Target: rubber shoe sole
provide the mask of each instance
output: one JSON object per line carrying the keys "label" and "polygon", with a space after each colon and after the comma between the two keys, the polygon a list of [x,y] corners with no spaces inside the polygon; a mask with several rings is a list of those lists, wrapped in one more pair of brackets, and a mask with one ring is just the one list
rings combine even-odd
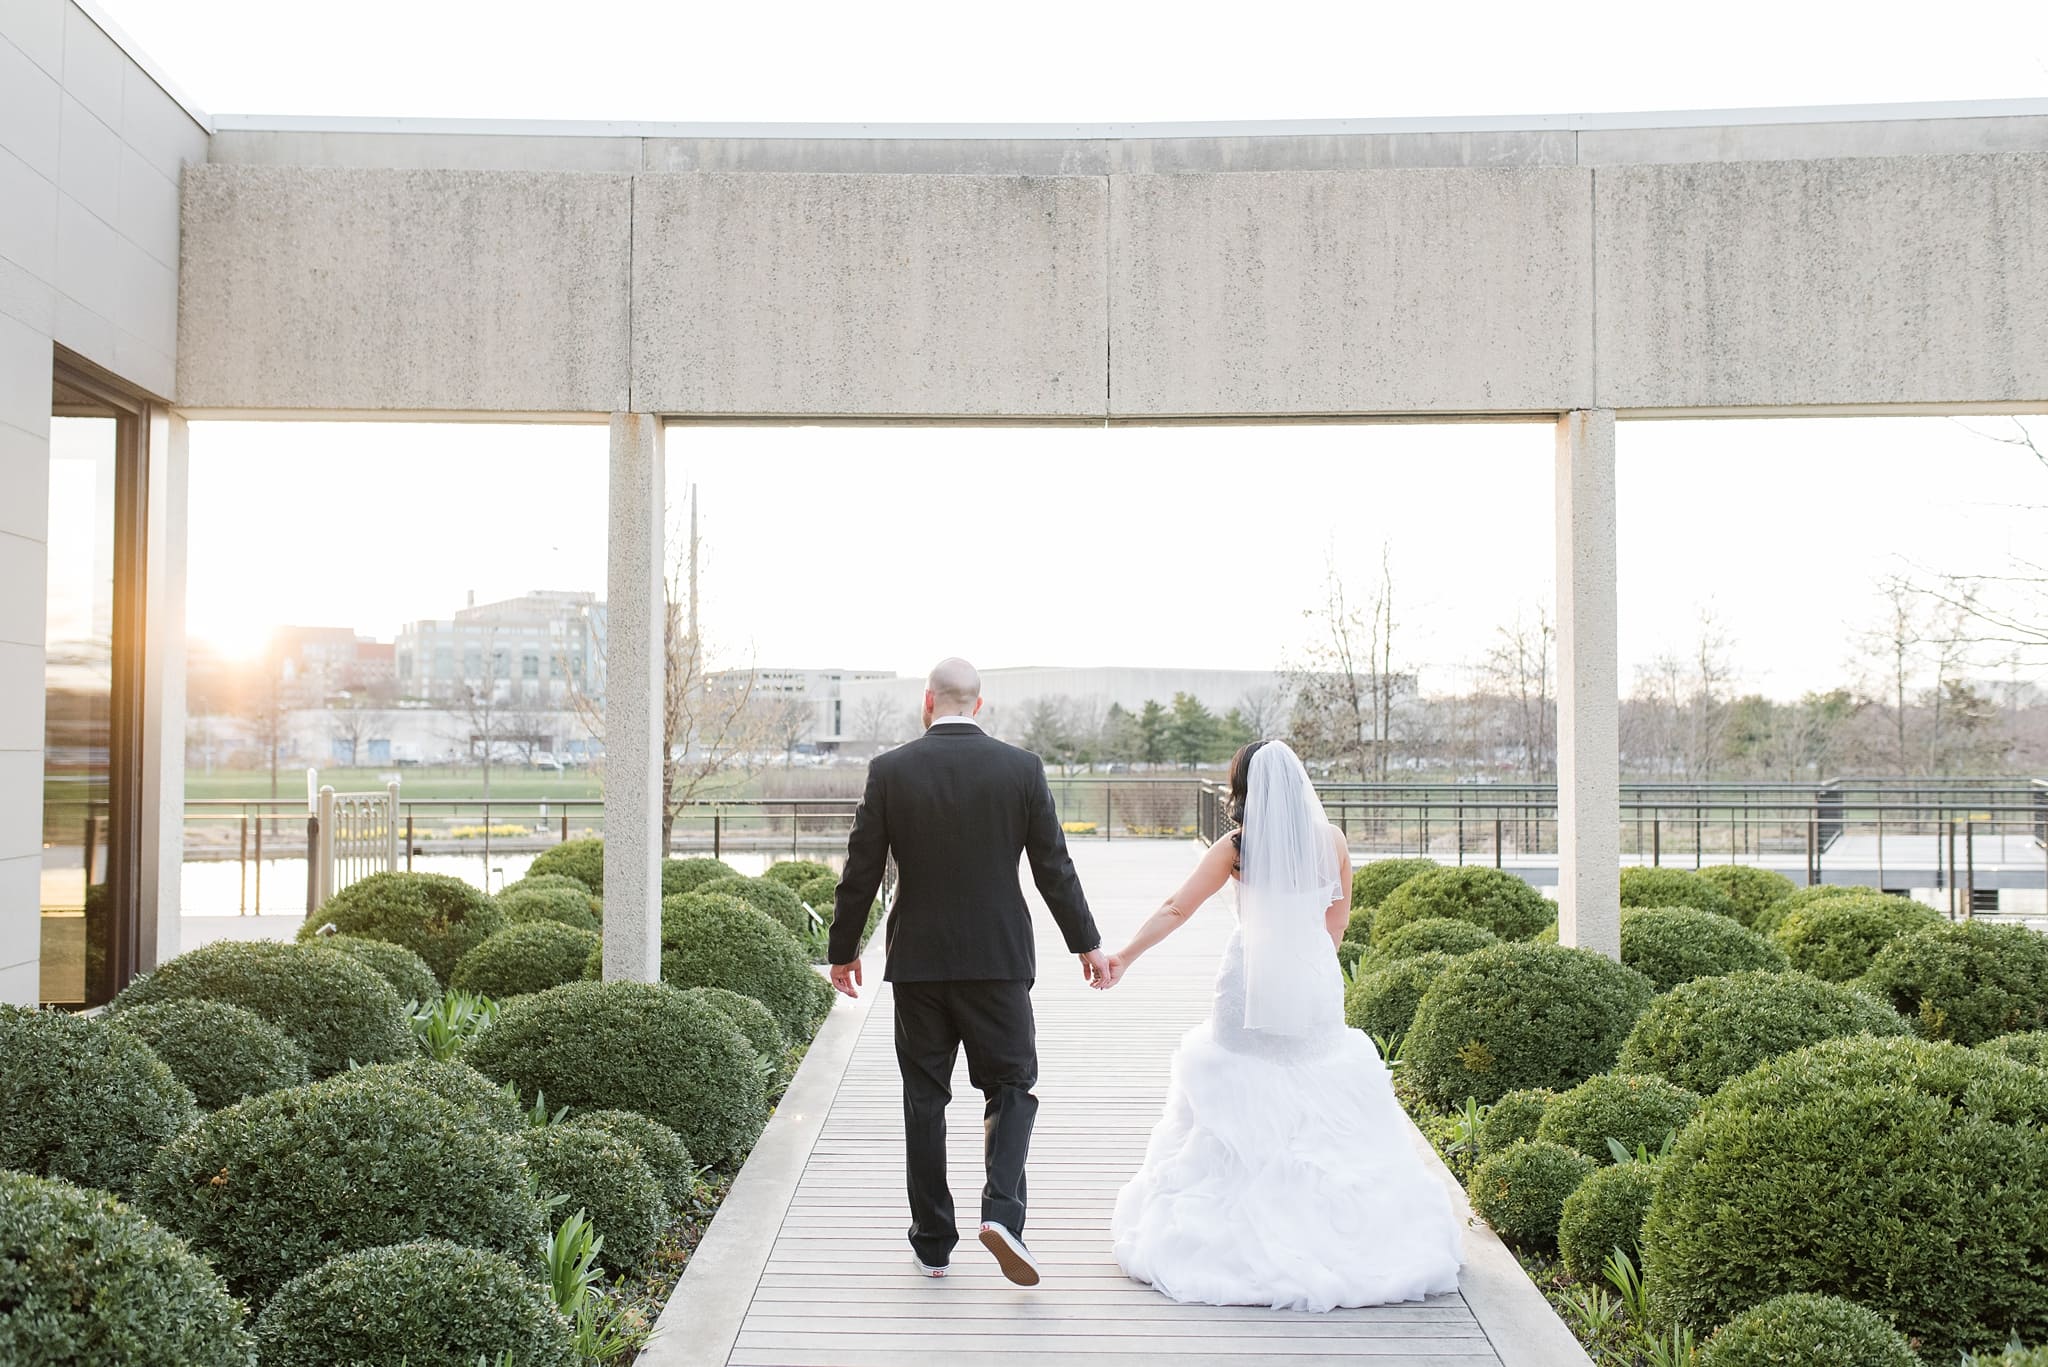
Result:
{"label": "rubber shoe sole", "polygon": [[1014,1284],[1029,1287],[1038,1285],[1041,1279],[1039,1268],[1024,1244],[1003,1226],[991,1222],[982,1224],[980,1231],[980,1241],[993,1254],[1006,1278]]}

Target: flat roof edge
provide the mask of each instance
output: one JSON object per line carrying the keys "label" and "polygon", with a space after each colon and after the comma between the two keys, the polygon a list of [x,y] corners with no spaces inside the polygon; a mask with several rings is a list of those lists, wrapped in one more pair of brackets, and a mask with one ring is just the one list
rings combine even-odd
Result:
{"label": "flat roof edge", "polygon": [[94,0],[72,0],[83,14],[97,27],[181,109],[202,131],[210,135],[215,131],[215,124],[209,115],[192,101],[165,73],[101,8]]}

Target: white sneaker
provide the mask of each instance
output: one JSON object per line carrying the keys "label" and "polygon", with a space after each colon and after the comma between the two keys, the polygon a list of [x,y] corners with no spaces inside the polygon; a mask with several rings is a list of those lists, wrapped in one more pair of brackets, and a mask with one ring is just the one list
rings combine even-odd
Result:
{"label": "white sneaker", "polygon": [[928,1278],[937,1279],[946,1277],[950,1269],[946,1266],[933,1266],[926,1264],[914,1254],[913,1258],[921,1274]]}
{"label": "white sneaker", "polygon": [[980,1227],[980,1241],[994,1254],[1004,1275],[1015,1284],[1028,1287],[1037,1285],[1041,1279],[1037,1263],[1021,1240],[1007,1228],[996,1222],[984,1222]]}

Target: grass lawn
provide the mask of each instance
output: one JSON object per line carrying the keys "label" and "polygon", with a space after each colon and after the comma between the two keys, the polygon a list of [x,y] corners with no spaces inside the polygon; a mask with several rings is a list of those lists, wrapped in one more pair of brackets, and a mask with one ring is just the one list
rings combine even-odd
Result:
{"label": "grass lawn", "polygon": [[[396,769],[387,766],[354,768],[331,767],[318,770],[319,782],[340,792],[380,792],[392,773],[399,775],[402,796],[417,798],[457,798],[475,800],[483,796],[482,771],[475,767],[407,767]],[[492,799],[594,799],[602,796],[601,783],[588,768],[552,773],[498,765],[491,772]],[[271,793],[269,771],[217,771],[211,774],[188,769],[186,776],[187,799],[222,798],[267,798]],[[278,796],[288,800],[302,798],[304,791],[304,769],[280,770]]]}

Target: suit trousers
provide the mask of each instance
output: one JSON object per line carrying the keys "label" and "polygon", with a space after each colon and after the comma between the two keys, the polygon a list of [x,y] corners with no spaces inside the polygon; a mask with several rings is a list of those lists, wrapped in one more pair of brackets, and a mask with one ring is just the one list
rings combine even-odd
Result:
{"label": "suit trousers", "polygon": [[1030,980],[895,982],[895,1042],[903,1086],[908,1196],[912,1219],[908,1237],[920,1260],[931,1266],[946,1266],[958,1238],[947,1168],[946,1112],[957,1054],[965,1048],[971,1084],[985,1097],[984,1148],[986,1179],[981,1202],[981,1220],[1003,1224],[1021,1238],[1026,1214],[1026,1163],[1036,1111],[1037,1056]]}

